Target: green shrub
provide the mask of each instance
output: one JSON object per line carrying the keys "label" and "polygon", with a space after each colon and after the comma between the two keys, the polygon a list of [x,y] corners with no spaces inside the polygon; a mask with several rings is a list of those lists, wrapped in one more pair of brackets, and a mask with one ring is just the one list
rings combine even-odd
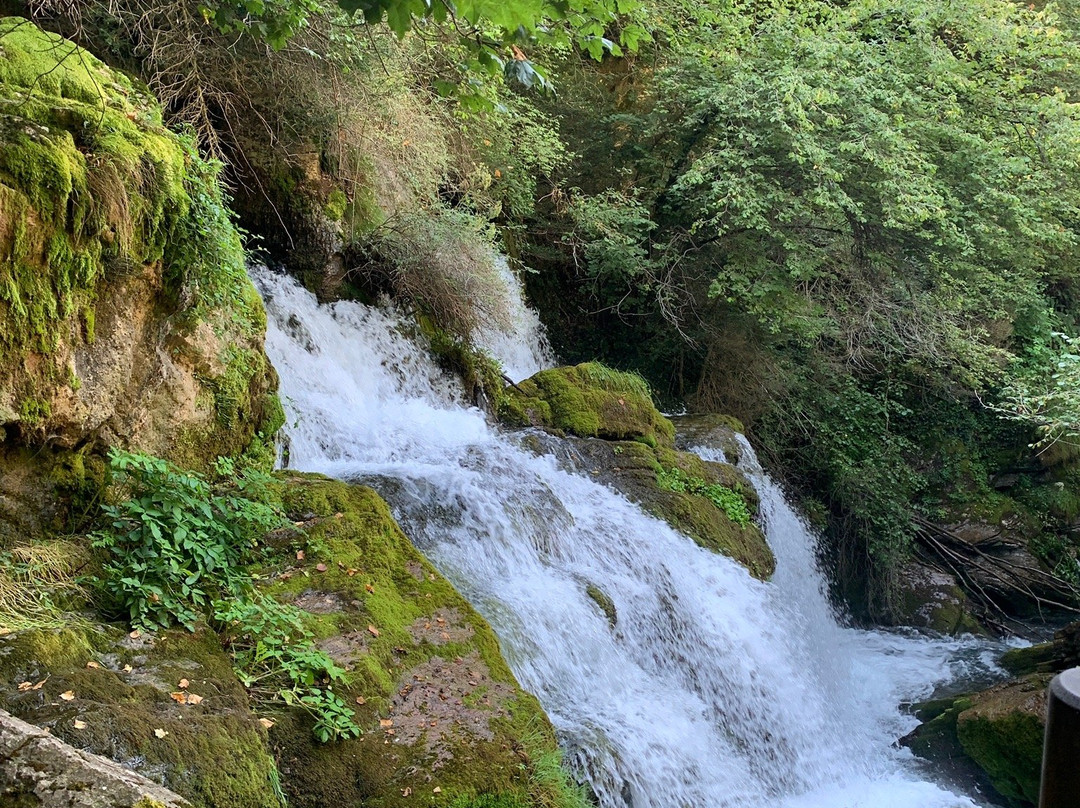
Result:
{"label": "green shrub", "polygon": [[301,611],[261,596],[215,603],[214,619],[222,627],[223,643],[232,654],[237,672],[244,685],[257,697],[277,699],[305,710],[315,719],[314,734],[322,743],[361,735],[352,711],[341,698],[329,689],[335,683],[342,682],[345,672],[325,653],[312,646],[313,636],[304,625]]}
{"label": "green shrub", "polygon": [[113,449],[109,456],[113,482],[123,488],[127,497],[102,507],[111,524],[93,534],[93,546],[109,551],[99,583],[108,603],[127,613],[134,626],[167,628],[176,622],[192,629],[200,615],[206,615],[214,599],[222,594],[240,595],[248,584],[240,564],[262,534],[281,523],[279,512],[258,497],[264,489],[265,476],[252,473],[238,475],[228,490],[217,489],[199,474],[180,471],[162,459]]}

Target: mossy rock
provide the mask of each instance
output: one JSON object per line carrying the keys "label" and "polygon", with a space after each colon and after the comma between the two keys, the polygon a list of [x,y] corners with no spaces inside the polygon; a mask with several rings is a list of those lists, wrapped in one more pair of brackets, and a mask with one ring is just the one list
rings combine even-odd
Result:
{"label": "mossy rock", "polygon": [[894,617],[896,624],[928,629],[944,634],[986,634],[985,630],[971,612],[971,603],[954,577],[922,563],[911,561],[898,570],[898,579],[896,587],[898,594]]}
{"label": "mossy rock", "polygon": [[[164,128],[160,106],[147,89],[72,43],[21,18],[0,18],[0,456],[0,468],[28,479],[36,473],[36,487],[68,496],[50,466],[70,452],[74,466],[114,445],[158,454],[190,468],[206,469],[219,454],[270,469],[273,462],[272,438],[284,419],[275,392],[278,382],[263,349],[266,319],[261,300],[245,273],[245,254],[212,165],[201,159],[192,139]],[[73,467],[69,475],[83,490],[88,476]]]}
{"label": "mossy rock", "polygon": [[610,440],[634,440],[653,446],[672,446],[674,438],[674,426],[656,409],[646,383],[638,376],[613,370],[595,362],[541,371],[529,379],[507,389],[505,401],[500,402],[499,417],[512,426],[535,426],[580,437],[594,437]]}
{"label": "mossy rock", "polygon": [[685,475],[709,485],[721,485],[739,494],[752,515],[758,511],[759,497],[753,487],[737,468],[729,464],[706,461],[695,454],[662,446],[654,448],[636,441],[613,441],[590,439],[572,439],[575,451],[568,458],[578,470],[589,474],[591,478],[616,490],[689,537],[700,546],[727,556],[745,566],[752,575],[765,581],[775,571],[775,558],[761,530],[754,522],[739,524],[705,495],[668,490],[658,484],[659,472],[677,469]]}
{"label": "mossy rock", "polygon": [[970,697],[970,706],[959,713],[956,720],[958,739],[964,750],[989,776],[996,790],[1019,805],[1034,805],[1038,803],[1045,722],[1047,687],[1052,676],[1048,674],[1034,674],[992,688]]}
{"label": "mossy rock", "polygon": [[[71,628],[54,631],[32,630],[0,638],[0,705],[26,722],[48,728],[52,734],[75,746],[112,759],[182,795],[198,808],[281,808],[275,764],[270,755],[266,732],[249,706],[249,700],[215,634],[205,629],[195,633],[179,630],[132,637],[115,627],[75,621]],[[203,697],[199,703],[178,703],[177,694],[193,694]]]}
{"label": "mossy rock", "polygon": [[259,572],[265,593],[303,610],[320,647],[347,671],[345,683],[334,688],[354,709],[362,737],[323,745],[314,742],[310,717],[283,710],[270,733],[290,806],[363,805],[379,806],[442,805],[501,804],[520,806],[559,805],[555,792],[533,781],[535,759],[557,753],[554,733],[537,700],[519,686],[501,654],[497,639],[486,622],[416,549],[395,522],[387,505],[372,489],[312,475],[279,474],[281,500],[296,526],[271,537],[278,558]]}

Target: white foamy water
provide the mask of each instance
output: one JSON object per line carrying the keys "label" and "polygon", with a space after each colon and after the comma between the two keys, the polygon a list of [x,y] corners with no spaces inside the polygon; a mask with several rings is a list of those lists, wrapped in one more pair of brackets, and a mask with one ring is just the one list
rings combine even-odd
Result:
{"label": "white foamy water", "polygon": [[495,259],[495,266],[508,291],[507,296],[510,320],[508,327],[502,329],[489,325],[479,330],[475,337],[477,347],[487,352],[500,361],[507,377],[516,383],[528,378],[541,370],[555,366],[556,360],[545,331],[536,312],[527,306],[524,299],[522,287],[505,257],[500,256]]}
{"label": "white foamy water", "polygon": [[[369,482],[386,496],[407,533],[492,624],[519,682],[538,697],[556,726],[573,770],[591,786],[604,808],[958,808],[975,804],[921,778],[908,755],[892,743],[915,724],[896,708],[979,665],[980,642],[850,630],[836,623],[814,561],[814,539],[774,485],[744,456],[761,494],[767,534],[779,561],[774,580],[760,583],[734,562],[706,551],[611,491],[525,450],[464,405],[456,385],[446,380],[393,314],[349,303],[318,307],[313,297],[290,280],[259,269],[253,274],[270,313],[267,351],[278,370],[290,424],[291,466]],[[584,591],[589,582],[603,589],[618,609],[615,630]]]}

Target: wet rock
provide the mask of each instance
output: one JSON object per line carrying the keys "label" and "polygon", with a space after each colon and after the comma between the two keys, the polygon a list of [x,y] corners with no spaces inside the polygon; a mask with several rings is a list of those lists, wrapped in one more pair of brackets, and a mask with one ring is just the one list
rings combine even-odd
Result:
{"label": "wet rock", "polygon": [[76,749],[43,730],[0,710],[0,804],[46,808],[190,808],[190,804],[178,795],[106,758]]}
{"label": "wet rock", "polygon": [[905,565],[899,570],[897,586],[900,596],[895,618],[898,624],[928,629],[945,634],[980,633],[986,632],[970,611],[970,602],[954,577],[922,563],[913,561]]}

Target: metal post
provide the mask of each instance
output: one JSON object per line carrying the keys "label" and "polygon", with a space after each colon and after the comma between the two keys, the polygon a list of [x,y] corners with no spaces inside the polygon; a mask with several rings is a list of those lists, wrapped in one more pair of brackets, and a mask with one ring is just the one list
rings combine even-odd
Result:
{"label": "metal post", "polygon": [[1080,666],[1062,672],[1053,679],[1049,687],[1046,729],[1044,739],[1040,797],[1040,808],[1080,808]]}

